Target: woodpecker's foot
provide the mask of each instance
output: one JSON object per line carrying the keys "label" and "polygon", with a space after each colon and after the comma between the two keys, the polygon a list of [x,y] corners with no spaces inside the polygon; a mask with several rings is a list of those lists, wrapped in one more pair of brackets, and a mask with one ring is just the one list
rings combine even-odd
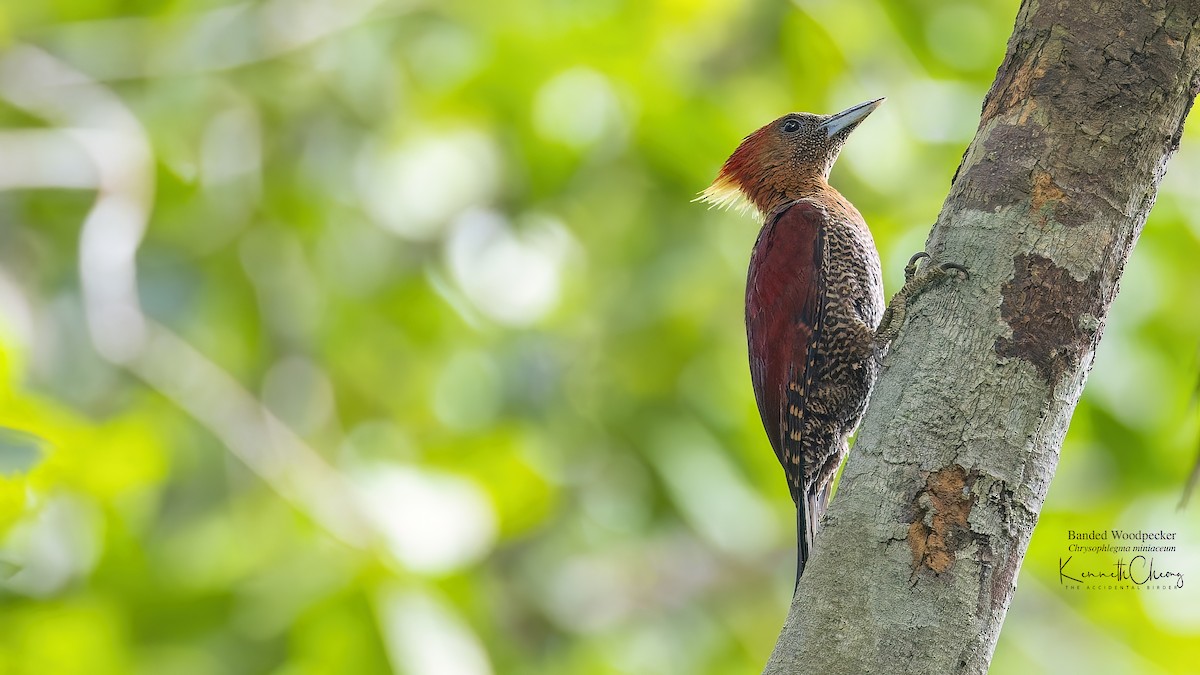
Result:
{"label": "woodpecker's foot", "polygon": [[[969,278],[969,270],[965,266],[951,262],[933,264],[931,254],[921,251],[912,256],[905,267],[905,278],[906,286],[912,281],[920,269],[923,275],[934,270],[931,274],[944,275],[953,270],[961,273],[964,280]],[[920,264],[923,259],[931,261],[922,268]]]}
{"label": "woodpecker's foot", "polygon": [[875,333],[876,344],[882,350],[897,336],[906,316],[909,303],[922,293],[952,274],[957,277],[961,273],[963,279],[969,279],[969,270],[964,266],[953,262],[920,264],[924,259],[933,260],[928,253],[920,252],[911,257],[905,269],[906,284],[896,294],[887,308]]}

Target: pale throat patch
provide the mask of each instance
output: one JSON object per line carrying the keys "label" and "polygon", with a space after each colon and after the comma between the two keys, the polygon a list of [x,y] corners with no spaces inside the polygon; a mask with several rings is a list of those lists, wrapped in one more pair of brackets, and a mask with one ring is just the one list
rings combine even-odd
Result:
{"label": "pale throat patch", "polygon": [[744,191],[739,182],[726,172],[722,172],[711,185],[692,201],[704,202],[713,207],[728,209],[736,211],[740,213],[762,215],[757,207]]}

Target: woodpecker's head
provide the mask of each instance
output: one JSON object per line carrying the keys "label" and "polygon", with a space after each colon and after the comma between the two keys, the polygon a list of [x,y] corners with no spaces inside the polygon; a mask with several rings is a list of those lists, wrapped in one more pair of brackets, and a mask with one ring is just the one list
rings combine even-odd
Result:
{"label": "woodpecker's head", "polygon": [[824,184],[841,148],[854,128],[885,100],[880,98],[859,104],[837,114],[824,116],[807,113],[790,113],[773,121],[747,136],[723,165],[715,181],[698,198],[714,205],[754,210],[764,215],[783,203]]}

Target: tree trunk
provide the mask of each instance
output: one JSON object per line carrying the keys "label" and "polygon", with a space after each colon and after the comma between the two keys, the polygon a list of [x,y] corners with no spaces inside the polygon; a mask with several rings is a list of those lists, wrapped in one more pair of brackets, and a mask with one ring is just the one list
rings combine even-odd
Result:
{"label": "tree trunk", "polygon": [[1083,386],[1124,266],[1146,220],[1168,160],[1178,146],[1185,118],[1200,88],[1200,2],[1189,0],[1114,2],[1024,0],[1005,58],[984,104],[979,129],[960,166],[926,248],[938,259],[968,265],[970,280],[948,282],[918,298],[891,352],[782,632],[765,672],[821,674],[894,672],[981,673],[987,670],[1020,566],[1057,463],[1062,440]]}

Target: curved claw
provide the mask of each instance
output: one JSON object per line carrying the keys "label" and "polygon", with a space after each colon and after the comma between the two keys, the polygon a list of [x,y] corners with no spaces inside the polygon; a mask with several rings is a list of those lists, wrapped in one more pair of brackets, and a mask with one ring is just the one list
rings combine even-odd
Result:
{"label": "curved claw", "polygon": [[949,262],[938,264],[938,269],[947,274],[951,270],[955,270],[961,272],[964,279],[970,279],[970,274],[968,268],[960,264]]}
{"label": "curved claw", "polygon": [[931,258],[930,254],[924,251],[920,251],[910,257],[910,259],[905,267],[915,267],[918,262],[922,259]]}
{"label": "curved claw", "polygon": [[915,276],[919,262],[923,259],[931,259],[931,255],[926,252],[922,251],[912,255],[904,269],[905,279],[907,283],[909,281]]}

